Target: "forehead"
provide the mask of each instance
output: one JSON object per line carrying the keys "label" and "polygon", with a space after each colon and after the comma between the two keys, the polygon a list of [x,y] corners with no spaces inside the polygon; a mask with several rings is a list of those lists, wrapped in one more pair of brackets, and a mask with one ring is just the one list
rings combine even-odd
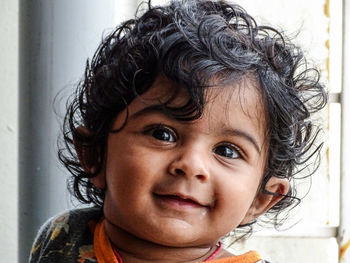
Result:
{"label": "forehead", "polygon": [[[210,84],[210,87],[205,89],[204,108],[203,115],[214,116],[219,115],[223,117],[229,118],[230,114],[239,110],[243,112],[247,118],[258,119],[261,121],[260,126],[262,125],[265,129],[265,107],[258,83],[255,79],[247,77],[239,80],[233,83],[217,84],[213,80]],[[158,77],[149,90],[139,98],[135,98],[140,108],[144,107],[166,103],[169,107],[180,107],[187,103],[189,99],[188,91],[183,87],[163,77]]]}
{"label": "forehead", "polygon": [[265,108],[260,90],[256,81],[248,78],[244,78],[234,83],[214,86],[207,91],[206,96],[206,109],[205,113],[209,115],[220,115],[229,121],[231,115],[235,113],[241,113],[244,115],[244,119],[251,119],[257,121],[259,125],[265,127],[264,122],[265,124]]}

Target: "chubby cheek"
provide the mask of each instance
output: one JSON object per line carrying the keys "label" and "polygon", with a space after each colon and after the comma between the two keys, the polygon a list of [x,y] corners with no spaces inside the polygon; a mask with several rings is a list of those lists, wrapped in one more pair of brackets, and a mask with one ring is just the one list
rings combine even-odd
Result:
{"label": "chubby cheek", "polygon": [[146,184],[144,178],[137,176],[137,170],[139,170],[132,166],[127,167],[126,165],[120,166],[116,165],[107,165],[106,174],[107,185],[106,198],[109,197],[114,203],[121,204],[130,202],[134,201],[134,197],[133,193],[137,192],[142,195],[143,189],[139,187]]}
{"label": "chubby cheek", "polygon": [[232,177],[220,182],[217,188],[215,211],[216,212],[212,214],[215,218],[216,224],[219,220],[221,222],[221,226],[226,228],[220,231],[225,232],[224,235],[231,231],[241,224],[241,223],[245,217],[254,201],[256,192],[259,184],[257,180],[248,180],[233,178]]}
{"label": "chubby cheek", "polygon": [[144,207],[142,203],[148,200],[152,188],[154,183],[160,174],[164,174],[164,170],[166,169],[159,164],[165,163],[156,156],[152,158],[144,158],[150,155],[148,153],[144,153],[139,147],[127,147],[123,145],[119,145],[123,151],[119,151],[114,148],[114,151],[109,151],[106,166],[106,179],[107,183],[106,200],[109,200],[120,206],[132,207],[127,204],[132,204],[140,208]]}

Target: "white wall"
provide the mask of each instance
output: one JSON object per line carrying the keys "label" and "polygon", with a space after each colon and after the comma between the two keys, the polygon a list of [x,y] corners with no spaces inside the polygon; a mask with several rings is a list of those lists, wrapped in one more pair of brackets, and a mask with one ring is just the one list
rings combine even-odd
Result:
{"label": "white wall", "polygon": [[18,109],[18,0],[1,0],[0,3],[0,95],[0,169],[0,199],[0,253],[2,262],[17,262],[17,182],[18,174],[17,164],[18,158]]}

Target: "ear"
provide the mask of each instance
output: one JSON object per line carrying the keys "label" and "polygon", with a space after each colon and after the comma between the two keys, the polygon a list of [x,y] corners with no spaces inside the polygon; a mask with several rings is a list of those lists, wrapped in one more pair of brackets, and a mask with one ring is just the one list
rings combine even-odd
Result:
{"label": "ear", "polygon": [[[96,162],[100,158],[99,154],[95,151],[93,152],[87,148],[84,144],[84,140],[80,139],[82,138],[91,136],[91,134],[85,127],[79,126],[76,130],[76,134],[73,138],[73,143],[80,163],[85,172],[91,174],[95,173],[97,168]],[[97,175],[89,179],[90,182],[95,185],[95,187],[102,189],[106,187],[104,168],[99,171]]]}
{"label": "ear", "polygon": [[241,225],[247,224],[266,212],[276,204],[289,192],[290,184],[288,180],[283,178],[271,177],[266,184],[265,189],[266,190],[271,193],[275,193],[277,195],[270,194],[263,191],[259,191],[247,213],[241,223]]}

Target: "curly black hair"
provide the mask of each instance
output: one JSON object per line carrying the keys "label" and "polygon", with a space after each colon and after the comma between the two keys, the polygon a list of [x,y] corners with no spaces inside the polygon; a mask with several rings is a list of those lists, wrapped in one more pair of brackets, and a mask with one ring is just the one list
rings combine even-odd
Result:
{"label": "curly black hair", "polygon": [[[104,190],[96,188],[89,180],[100,172],[104,164],[107,137],[111,132],[111,124],[118,114],[125,109],[135,98],[148,90],[158,76],[163,76],[187,89],[190,98],[187,104],[177,109],[170,109],[176,118],[187,121],[195,120],[200,117],[205,106],[205,92],[213,78],[218,79],[223,83],[234,82],[246,77],[253,76],[256,80],[266,109],[267,135],[269,140],[268,159],[260,191],[271,194],[265,190],[265,185],[271,177],[287,178],[291,182],[309,161],[311,157],[319,154],[320,146],[314,143],[320,128],[311,122],[310,115],[322,109],[327,104],[327,94],[324,87],[319,81],[319,73],[316,69],[308,67],[302,51],[280,32],[272,27],[260,25],[241,7],[224,1],[200,0],[176,0],[165,6],[152,6],[149,2],[146,9],[140,16],[122,23],[103,40],[91,61],[87,63],[85,74],[68,104],[64,121],[63,136],[64,145],[59,149],[59,158],[72,174],[69,189],[83,203],[93,204],[102,207],[104,198]],[[295,187],[291,187],[287,195],[268,211],[276,220],[280,212],[298,203],[295,191]],[[96,169],[90,172],[83,168],[74,148],[74,142],[82,146],[87,164]],[[312,159],[313,167],[317,167],[318,158]],[[88,132],[81,132],[80,126],[85,128]],[[309,174],[315,169],[310,169]]]}

